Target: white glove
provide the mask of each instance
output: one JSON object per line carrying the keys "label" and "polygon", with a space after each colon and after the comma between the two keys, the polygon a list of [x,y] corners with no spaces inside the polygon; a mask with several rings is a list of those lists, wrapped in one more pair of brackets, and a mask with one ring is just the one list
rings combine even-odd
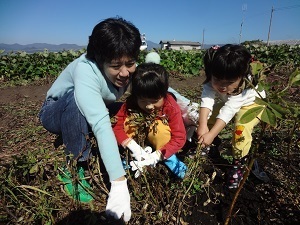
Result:
{"label": "white glove", "polygon": [[134,177],[137,178],[142,174],[144,166],[147,166],[148,165],[146,160],[142,161],[131,161],[130,163],[131,169],[132,171],[136,171]]}
{"label": "white glove", "polygon": [[153,167],[155,167],[158,162],[161,161],[162,157],[162,156],[161,152],[156,150],[156,151],[153,152],[149,154],[148,155],[145,161],[147,161],[147,165],[149,165]]}
{"label": "white glove", "polygon": [[142,161],[140,160],[145,159],[145,156],[146,158],[148,154],[146,153],[152,152],[152,148],[148,146],[144,149],[132,139],[132,140],[129,141],[126,147],[129,148],[132,153],[132,156],[138,161]]}
{"label": "white glove", "polygon": [[111,181],[111,187],[108,199],[107,201],[106,212],[107,215],[112,216],[116,219],[120,219],[123,214],[124,214],[124,221],[127,222],[130,220],[131,216],[130,197],[127,185],[127,179],[120,181]]}
{"label": "white glove", "polygon": [[199,111],[200,105],[198,103],[192,102],[192,103],[188,105],[187,115],[188,119],[192,122],[192,124],[196,126],[198,125],[199,115]]}
{"label": "white glove", "polygon": [[135,176],[135,178],[139,177],[143,171],[144,166],[150,166],[155,167],[157,163],[161,160],[161,153],[159,151],[155,151],[151,153],[146,155],[144,160],[140,161],[131,161],[130,164],[132,171],[136,171]]}

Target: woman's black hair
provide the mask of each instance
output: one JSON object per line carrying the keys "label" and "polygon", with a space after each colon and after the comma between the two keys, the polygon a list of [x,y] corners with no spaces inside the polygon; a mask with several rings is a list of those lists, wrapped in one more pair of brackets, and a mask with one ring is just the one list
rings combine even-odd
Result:
{"label": "woman's black hair", "polygon": [[131,23],[127,21],[120,17],[115,18],[109,18],[104,20],[96,25],[93,30],[91,36],[89,36],[89,42],[87,46],[87,52],[86,57],[93,61],[97,61],[98,66],[102,66],[102,64],[106,62],[110,62],[114,59],[119,59],[125,56],[133,59],[137,60],[140,52],[141,40],[140,33],[138,29]]}
{"label": "woman's black hair", "polygon": [[158,64],[152,63],[141,63],[136,69],[132,76],[131,93],[127,100],[128,108],[135,108],[137,100],[137,98],[145,98],[158,99],[162,97],[166,97],[168,92],[169,84],[169,74],[166,69],[162,66]]}
{"label": "woman's black hair", "polygon": [[215,46],[207,50],[204,56],[204,64],[206,76],[206,82],[210,81],[212,76],[218,79],[223,80],[234,80],[242,77],[243,78],[247,77],[248,74],[251,74],[251,69],[250,65],[251,59],[251,55],[249,51],[245,47],[241,45],[236,45],[228,44],[221,47],[217,47]]}

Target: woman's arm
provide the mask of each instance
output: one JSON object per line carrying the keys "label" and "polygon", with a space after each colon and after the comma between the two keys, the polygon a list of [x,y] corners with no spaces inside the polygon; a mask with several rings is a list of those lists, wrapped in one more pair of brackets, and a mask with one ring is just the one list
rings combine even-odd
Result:
{"label": "woman's arm", "polygon": [[108,110],[104,101],[103,96],[108,96],[113,100],[114,95],[110,91],[105,80],[101,74],[96,74],[94,69],[89,64],[81,63],[74,73],[74,91],[76,103],[81,112],[91,127],[97,141],[99,152],[109,176],[110,181],[115,180],[125,175],[125,172],[121,160],[117,143],[111,124]]}

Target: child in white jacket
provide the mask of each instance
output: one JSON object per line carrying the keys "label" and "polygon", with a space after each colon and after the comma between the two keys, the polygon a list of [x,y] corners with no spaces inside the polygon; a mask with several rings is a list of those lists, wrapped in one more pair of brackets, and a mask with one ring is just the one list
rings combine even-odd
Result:
{"label": "child in white jacket", "polygon": [[[235,116],[235,123],[233,133],[232,142],[233,166],[231,170],[228,174],[228,179],[227,184],[229,188],[237,188],[243,177],[244,167],[251,145],[253,128],[259,123],[261,114],[251,121],[245,124],[240,123],[241,116],[250,109],[258,105],[254,102],[256,97],[261,98],[265,97],[265,91],[258,92],[252,88],[258,84],[251,73],[251,55],[247,49],[241,45],[231,45],[229,44],[221,47],[215,46],[207,51],[204,57],[204,66],[207,79],[204,83],[201,98],[201,104],[199,114],[197,133],[199,142],[203,147],[207,147],[211,145],[213,141],[230,120]],[[221,99],[220,103],[214,102],[217,96]]]}

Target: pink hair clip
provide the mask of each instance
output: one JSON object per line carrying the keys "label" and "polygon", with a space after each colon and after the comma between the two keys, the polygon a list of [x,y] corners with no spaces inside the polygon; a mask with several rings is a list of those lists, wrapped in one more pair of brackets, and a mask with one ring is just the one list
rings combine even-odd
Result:
{"label": "pink hair clip", "polygon": [[211,47],[212,49],[217,50],[221,47],[219,45],[215,45]]}

